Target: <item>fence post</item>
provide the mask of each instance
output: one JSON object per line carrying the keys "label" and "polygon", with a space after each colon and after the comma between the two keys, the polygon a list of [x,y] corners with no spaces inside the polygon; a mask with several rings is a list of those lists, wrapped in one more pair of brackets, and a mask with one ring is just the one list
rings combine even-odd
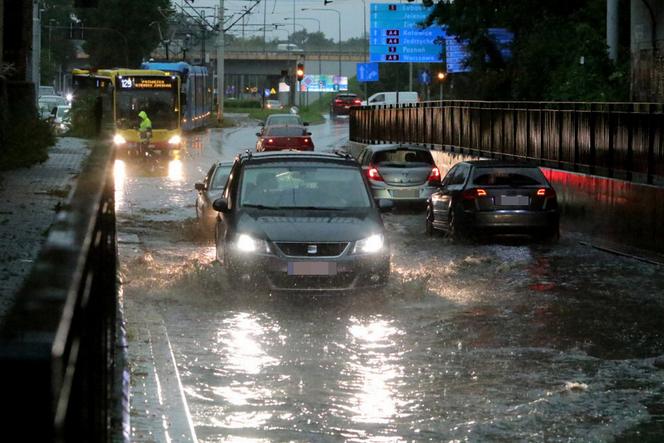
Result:
{"label": "fence post", "polygon": [[579,139],[578,135],[579,125],[579,112],[577,103],[575,102],[573,107],[574,111],[574,115],[573,119],[574,123],[574,147],[573,170],[578,172],[579,150]]}
{"label": "fence post", "polygon": [[633,138],[635,119],[636,114],[634,109],[632,112],[628,113],[628,130],[626,167],[627,173],[627,180],[631,181],[633,178]]}
{"label": "fence post", "polygon": [[558,122],[558,150],[557,154],[558,160],[558,165],[559,169],[563,169],[563,160],[562,162],[563,156],[563,114],[562,105],[559,105],[557,112]]}
{"label": "fence post", "polygon": [[655,168],[655,160],[654,151],[655,137],[656,127],[654,119],[655,119],[654,109],[654,104],[649,104],[648,109],[648,122],[649,132],[648,143],[647,166],[647,184],[653,184],[653,179]]}
{"label": "fence post", "polygon": [[608,156],[607,160],[608,174],[609,178],[614,176],[614,139],[613,135],[614,131],[613,124],[613,105],[609,102],[607,111],[608,129]]}
{"label": "fence post", "polygon": [[529,159],[531,154],[530,151],[531,140],[530,136],[531,118],[530,112],[530,108],[527,104],[525,109],[526,121],[526,127],[525,138],[526,142],[525,147],[525,153],[526,159]]}
{"label": "fence post", "polygon": [[517,124],[517,120],[518,116],[516,107],[515,106],[512,108],[513,128],[513,146],[512,153],[515,157],[517,154],[518,147],[517,138],[517,130],[518,132]]}
{"label": "fence post", "polygon": [[595,107],[592,102],[590,105],[589,124],[590,147],[589,174],[595,174],[596,152],[596,132],[595,128],[596,124],[595,119]]}
{"label": "fence post", "polygon": [[542,104],[540,104],[539,117],[539,152],[538,159],[541,163],[543,161],[544,153],[544,120],[545,122],[544,115],[544,110]]}

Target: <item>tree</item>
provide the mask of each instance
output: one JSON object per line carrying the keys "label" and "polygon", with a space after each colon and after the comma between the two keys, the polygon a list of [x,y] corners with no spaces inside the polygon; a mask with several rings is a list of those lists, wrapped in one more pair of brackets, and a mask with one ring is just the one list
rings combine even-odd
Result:
{"label": "tree", "polygon": [[69,27],[73,10],[70,0],[50,0],[42,3],[42,12],[41,21],[42,25],[41,42],[41,83],[45,85],[52,85],[60,66],[65,65],[75,57],[75,51],[72,42],[69,38]]}
{"label": "tree", "polygon": [[137,67],[160,42],[157,24],[166,30],[166,21],[170,0],[154,0],[146,1],[124,0],[100,0],[97,8],[78,9],[77,16],[83,20],[85,40],[84,50],[90,55],[90,63],[94,66],[112,67],[117,66]]}
{"label": "tree", "polygon": [[[627,83],[626,66],[623,62],[615,66],[609,61],[604,40],[605,18],[605,0],[541,0],[536,2],[529,0],[441,0],[437,2],[430,0],[422,0],[425,5],[435,5],[434,11],[428,20],[428,24],[435,23],[448,26],[448,32],[468,42],[469,56],[467,62],[472,71],[465,75],[465,84],[471,86],[467,98],[536,100],[619,100],[627,97]],[[504,59],[487,31],[494,27],[506,28],[514,33],[511,59]]]}

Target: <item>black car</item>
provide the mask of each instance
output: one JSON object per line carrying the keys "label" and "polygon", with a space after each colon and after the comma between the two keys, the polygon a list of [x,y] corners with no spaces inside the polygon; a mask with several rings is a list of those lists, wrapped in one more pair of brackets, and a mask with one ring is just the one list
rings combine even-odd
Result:
{"label": "black car", "polygon": [[195,206],[197,220],[205,227],[209,226],[212,227],[217,214],[212,207],[212,201],[221,196],[224,190],[233,162],[218,162],[212,165],[205,177],[203,182],[194,184],[197,191],[197,196]]}
{"label": "black car", "polygon": [[520,163],[489,160],[478,160],[458,163],[445,175],[438,191],[432,194],[427,204],[426,219],[426,229],[428,234],[433,234],[435,230],[442,230],[457,238],[481,233],[498,234],[532,234],[549,239],[557,239],[559,234],[559,210],[555,191],[538,167]]}
{"label": "black car", "polygon": [[282,151],[244,154],[237,157],[223,196],[212,204],[219,213],[215,229],[216,258],[226,267],[231,283],[239,285],[249,283],[264,286],[272,290],[303,291],[349,290],[385,285],[390,271],[390,255],[378,206],[390,207],[392,202],[382,201],[376,203],[359,166],[350,156],[340,154]]}

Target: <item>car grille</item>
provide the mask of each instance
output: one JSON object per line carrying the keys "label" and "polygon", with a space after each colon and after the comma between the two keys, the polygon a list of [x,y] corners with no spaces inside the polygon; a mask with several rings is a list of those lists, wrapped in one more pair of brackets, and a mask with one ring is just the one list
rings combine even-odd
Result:
{"label": "car grille", "polygon": [[[295,257],[333,257],[341,255],[348,245],[348,242],[322,243],[316,243],[284,242],[278,242],[276,245],[284,255]],[[315,253],[312,253],[314,248],[315,246]]]}

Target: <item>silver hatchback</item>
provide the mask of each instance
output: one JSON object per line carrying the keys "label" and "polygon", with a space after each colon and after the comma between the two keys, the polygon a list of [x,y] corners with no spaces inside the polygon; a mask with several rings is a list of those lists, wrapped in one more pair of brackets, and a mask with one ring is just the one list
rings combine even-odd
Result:
{"label": "silver hatchback", "polygon": [[398,145],[369,145],[358,155],[358,161],[361,165],[370,185],[374,199],[387,199],[397,203],[425,203],[440,183],[441,175],[428,148],[418,146]]}

